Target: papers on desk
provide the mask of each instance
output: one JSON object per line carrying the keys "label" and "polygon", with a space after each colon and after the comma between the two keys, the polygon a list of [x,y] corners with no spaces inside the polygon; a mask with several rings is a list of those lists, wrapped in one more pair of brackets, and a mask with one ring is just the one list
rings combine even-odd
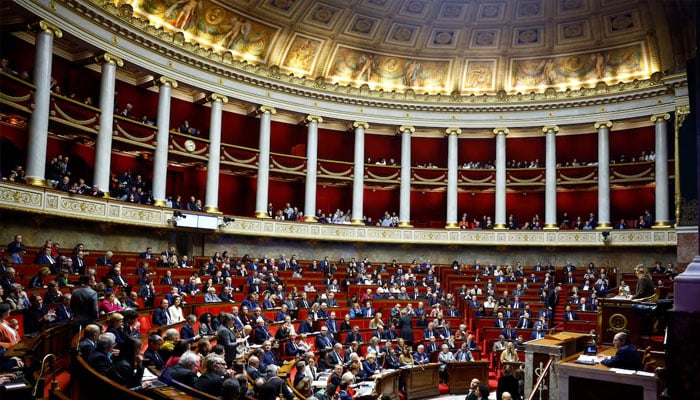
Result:
{"label": "papers on desk", "polygon": [[617,368],[611,368],[610,371],[618,374],[625,375],[633,375],[637,372],[633,370],[632,370]]}
{"label": "papers on desk", "polygon": [[370,382],[366,381],[365,382],[361,382],[355,385],[355,397],[358,397],[367,396],[371,395],[374,390],[375,386],[374,382]]}
{"label": "papers on desk", "polygon": [[600,360],[597,356],[593,355],[580,355],[576,361],[575,359],[575,363],[590,365],[595,365],[595,364],[600,362]]}
{"label": "papers on desk", "polygon": [[156,375],[147,368],[146,369],[145,367],[144,372],[142,379],[142,383],[144,382],[148,382],[158,380],[158,376]]}

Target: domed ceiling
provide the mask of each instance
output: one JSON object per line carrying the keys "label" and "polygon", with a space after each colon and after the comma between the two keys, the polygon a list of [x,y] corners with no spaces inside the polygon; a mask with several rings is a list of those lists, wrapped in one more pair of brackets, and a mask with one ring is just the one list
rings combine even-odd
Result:
{"label": "domed ceiling", "polygon": [[593,86],[602,80],[609,84],[649,78],[653,72],[675,69],[673,51],[664,50],[659,44],[671,42],[663,3],[659,1],[626,0],[300,0],[121,0],[132,6],[135,15],[158,27],[174,34],[182,34],[186,40],[251,63],[278,67],[282,72],[309,78],[324,77],[328,82],[374,89],[436,93],[493,93],[502,90],[508,93],[542,92],[549,87],[560,90]]}

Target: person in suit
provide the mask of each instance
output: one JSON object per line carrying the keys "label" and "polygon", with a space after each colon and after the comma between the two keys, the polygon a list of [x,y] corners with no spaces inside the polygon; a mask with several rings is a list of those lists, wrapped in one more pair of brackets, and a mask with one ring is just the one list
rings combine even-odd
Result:
{"label": "person in suit", "polygon": [[140,354],[141,345],[141,341],[132,337],[128,337],[121,346],[119,354],[115,358],[107,375],[112,380],[128,388],[136,387],[140,387],[144,372],[143,358]]}
{"label": "person in suit", "polygon": [[331,348],[335,345],[336,342],[332,336],[328,331],[328,327],[322,325],[320,333],[317,335],[316,342],[316,350]]}
{"label": "person in suit", "polygon": [[437,338],[435,336],[431,336],[428,343],[425,347],[425,351],[429,354],[431,354],[440,350],[440,346],[437,342]]}
{"label": "person in suit", "polygon": [[637,351],[636,347],[628,342],[629,340],[627,333],[621,332],[614,335],[613,344],[617,351],[615,356],[601,360],[601,364],[611,368],[617,368],[635,370],[642,370],[642,355]]}
{"label": "person in suit", "polygon": [[425,364],[429,363],[430,362],[430,358],[428,354],[425,350],[425,348],[421,343],[419,346],[418,344],[416,351],[413,355],[413,358],[416,365]]}
{"label": "person in suit", "polygon": [[306,319],[300,323],[298,331],[298,333],[302,334],[302,333],[306,334],[310,333],[315,332],[313,325],[313,316],[309,312]]}
{"label": "person in suit", "polygon": [[253,355],[248,358],[248,363],[245,369],[248,376],[254,381],[261,377],[261,373],[259,369],[260,362],[258,357]]}
{"label": "person in suit", "polygon": [[159,353],[163,341],[162,337],[156,334],[153,334],[148,337],[148,346],[143,355],[144,359],[144,366],[152,366],[158,370],[162,370],[164,368],[165,362]]}
{"label": "person in suit", "polygon": [[107,251],[104,256],[102,256],[98,257],[97,262],[97,266],[114,266],[113,253],[112,251]]}
{"label": "person in suit", "polygon": [[255,344],[262,344],[266,341],[272,338],[266,326],[265,327],[265,322],[263,318],[259,317],[256,321],[256,325],[254,329],[254,333],[253,340]]}
{"label": "person in suit", "polygon": [[206,393],[218,396],[221,394],[224,380],[227,374],[226,365],[224,358],[214,353],[209,353],[204,360],[204,372],[196,381],[193,385],[194,388]]}
{"label": "person in suit", "polygon": [[655,287],[648,270],[644,268],[642,264],[636,265],[635,272],[638,279],[636,288],[636,292],[632,299],[641,299],[649,297],[655,295]]}
{"label": "person in suit", "polygon": [[83,330],[83,336],[78,344],[78,349],[79,353],[85,360],[89,359],[90,354],[94,351],[97,346],[97,341],[100,334],[101,330],[99,326],[95,324],[88,324]]}
{"label": "person in suit", "polygon": [[476,400],[478,399],[476,393],[476,391],[480,383],[479,379],[475,378],[473,378],[470,383],[469,389],[465,398],[465,400]]}
{"label": "person in suit", "polygon": [[330,334],[334,334],[338,332],[339,327],[338,323],[336,319],[336,314],[335,312],[331,312],[328,319],[327,319],[325,324],[328,328]]}
{"label": "person in suit", "polygon": [[358,325],[355,325],[352,329],[352,331],[348,333],[345,340],[345,344],[350,344],[353,342],[363,343],[363,339]]}
{"label": "person in suit", "polygon": [[217,331],[217,344],[224,346],[225,352],[225,358],[227,365],[231,365],[236,355],[237,339],[232,329],[233,327],[233,318],[231,314],[226,313],[222,316],[221,325]]}
{"label": "person in suit", "polygon": [[257,399],[262,400],[275,400],[283,397],[285,400],[291,400],[294,398],[294,394],[287,385],[285,381],[278,376],[279,368],[277,365],[271,365],[267,367],[267,379],[259,388]]}
{"label": "person in suit", "polygon": [[362,361],[362,367],[361,372],[363,380],[369,380],[375,375],[381,372],[381,365],[377,361],[377,354],[371,351],[366,357],[364,361]]}
{"label": "person in suit", "polygon": [[147,247],[145,252],[140,253],[138,258],[140,259],[144,259],[148,260],[150,259],[154,259],[154,257],[153,252],[151,247]]}
{"label": "person in suit", "polygon": [[532,340],[541,339],[545,337],[545,332],[542,324],[536,324],[534,329],[531,334],[530,340]]}
{"label": "person in suit", "polygon": [[170,315],[168,311],[169,306],[169,302],[167,299],[163,299],[159,308],[155,310],[152,319],[152,324],[162,326],[170,325],[171,323]]}
{"label": "person in suit", "polygon": [[498,312],[496,320],[494,322],[494,326],[498,328],[504,329],[506,326],[507,322],[502,312]]}
{"label": "person in suit", "polygon": [[503,373],[498,380],[497,393],[497,399],[502,399],[504,393],[508,393],[517,398],[520,398],[519,393],[519,384],[517,379],[513,374],[513,370],[511,365],[506,365],[503,369]]}
{"label": "person in suit", "polygon": [[571,305],[567,304],[563,315],[563,321],[573,321],[578,320],[578,316],[576,312],[571,310]]}
{"label": "person in suit", "polygon": [[180,330],[180,339],[186,340],[190,343],[194,343],[202,337],[200,335],[195,333],[193,328],[197,321],[197,316],[191,313],[187,318],[186,322]]}
{"label": "person in suit", "polygon": [[505,328],[501,330],[501,334],[505,339],[510,340],[515,340],[517,337],[517,333],[516,329],[512,328],[510,322],[507,322]]}
{"label": "person in suit", "polygon": [[58,261],[55,259],[51,253],[52,248],[48,246],[44,248],[43,252],[38,255],[35,261],[36,264],[47,265],[53,272],[55,269],[58,265]]}
{"label": "person in suit", "polygon": [[88,357],[87,362],[92,368],[103,375],[107,375],[111,367],[112,362],[111,358],[111,354],[115,347],[116,343],[116,339],[114,333],[106,332],[98,336],[97,344],[95,348]]}
{"label": "person in suit", "polygon": [[161,279],[160,284],[172,286],[174,283],[174,281],[172,277],[172,272],[169,270],[168,269],[165,273],[165,274]]}
{"label": "person in suit", "polygon": [[262,344],[262,348],[263,352],[260,361],[260,370],[266,370],[267,366],[272,365],[278,365],[277,358],[272,349],[272,344],[270,341],[266,341]]}
{"label": "person in suit", "polygon": [[292,356],[299,357],[304,354],[306,350],[297,343],[297,335],[293,332],[289,337],[285,344],[285,356]]}
{"label": "person in suit", "polygon": [[197,381],[197,364],[199,357],[197,354],[191,351],[186,351],[181,356],[177,363],[165,369],[161,376],[161,380],[165,381],[165,383],[169,383],[173,380],[175,380],[186,385],[191,386]]}
{"label": "person in suit", "polygon": [[412,344],[414,340],[414,335],[413,331],[411,315],[404,309],[400,312],[400,316],[397,326],[399,329],[400,338],[404,340],[408,345]]}

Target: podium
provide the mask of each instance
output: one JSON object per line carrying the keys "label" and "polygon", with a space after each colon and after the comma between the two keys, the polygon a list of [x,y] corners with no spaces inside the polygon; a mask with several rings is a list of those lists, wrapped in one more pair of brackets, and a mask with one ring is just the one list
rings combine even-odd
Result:
{"label": "podium", "polygon": [[439,364],[435,363],[430,363],[401,369],[401,377],[405,383],[406,395],[408,400],[440,396],[439,383],[440,379],[439,374]]}
{"label": "podium", "polygon": [[374,384],[373,399],[376,399],[377,396],[385,394],[390,396],[392,400],[398,400],[399,384],[399,377],[402,371],[398,370],[390,370],[381,373],[375,380]]}
{"label": "podium", "polygon": [[[590,337],[589,335],[581,333],[567,332],[561,332],[550,335],[546,335],[544,339],[533,340],[525,343],[525,373],[524,392],[526,399],[530,394],[539,376],[551,357],[554,359],[553,363],[572,355],[582,351]],[[543,382],[542,399],[558,400],[557,378],[552,365]]]}
{"label": "podium", "polygon": [[630,343],[636,344],[640,344],[641,317],[633,313],[634,306],[642,303],[632,300],[628,297],[622,296],[614,296],[616,297],[604,298],[599,299],[600,310],[599,339],[599,344],[609,345],[612,346],[615,334],[625,331],[628,335]]}
{"label": "podium", "polygon": [[449,394],[462,394],[466,393],[470,385],[472,379],[476,378],[485,384],[489,379],[489,361],[476,361],[472,362],[453,362],[447,363],[446,369],[448,374],[449,384]]}

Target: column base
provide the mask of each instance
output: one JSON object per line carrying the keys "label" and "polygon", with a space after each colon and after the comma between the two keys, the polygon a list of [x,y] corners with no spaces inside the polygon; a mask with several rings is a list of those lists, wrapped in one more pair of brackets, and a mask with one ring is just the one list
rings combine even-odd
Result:
{"label": "column base", "polygon": [[304,222],[316,222],[318,221],[316,216],[304,216]]}
{"label": "column base", "polygon": [[264,219],[271,219],[271,217],[266,213],[268,212],[263,211],[259,211],[255,213],[255,217],[257,218]]}
{"label": "column base", "polygon": [[449,222],[445,224],[445,229],[458,229],[458,224],[453,222]]}
{"label": "column base", "polygon": [[352,219],[351,221],[351,225],[365,225],[365,224],[364,220],[360,219]]}
{"label": "column base", "polygon": [[543,230],[559,230],[559,226],[556,224],[545,224],[543,228]]}
{"label": "column base", "polygon": [[507,228],[506,224],[494,224],[493,230],[507,230]]}
{"label": "column base", "polygon": [[610,230],[612,229],[612,225],[609,223],[598,223],[595,229],[596,230]]}
{"label": "column base", "polygon": [[166,207],[166,203],[167,204],[165,200],[160,200],[154,200],[154,204],[153,205],[157,207]]}
{"label": "column base", "polygon": [[667,229],[672,227],[669,221],[656,221],[654,225],[653,224],[652,229]]}
{"label": "column base", "polygon": [[205,206],[204,208],[205,212],[210,213],[218,214],[222,214],[222,213],[218,208],[217,206]]}
{"label": "column base", "polygon": [[48,187],[46,180],[42,178],[26,177],[25,179],[27,183],[34,186],[47,187]]}
{"label": "column base", "polygon": [[409,221],[400,221],[398,225],[398,227],[407,228],[411,228],[414,226],[412,225],[411,225]]}

